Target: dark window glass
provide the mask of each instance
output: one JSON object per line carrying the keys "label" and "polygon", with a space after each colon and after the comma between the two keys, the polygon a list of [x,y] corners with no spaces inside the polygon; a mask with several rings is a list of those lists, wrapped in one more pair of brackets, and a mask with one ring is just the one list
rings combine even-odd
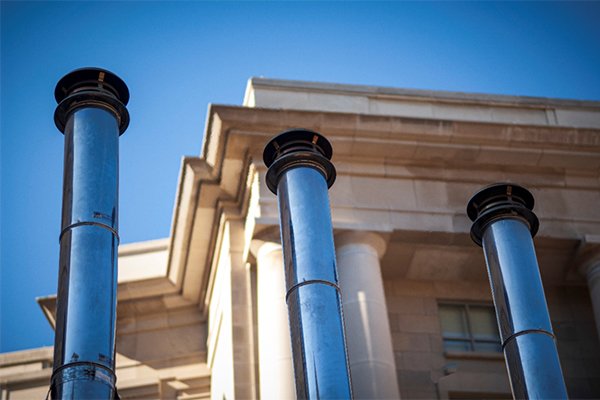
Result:
{"label": "dark window glass", "polygon": [[444,342],[444,347],[446,351],[500,352],[502,352],[494,310],[492,306],[476,304],[448,303],[439,303],[439,314]]}

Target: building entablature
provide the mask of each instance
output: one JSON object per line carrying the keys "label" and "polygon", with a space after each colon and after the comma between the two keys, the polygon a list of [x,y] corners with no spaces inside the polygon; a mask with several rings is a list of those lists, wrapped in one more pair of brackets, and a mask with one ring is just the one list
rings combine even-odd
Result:
{"label": "building entablature", "polygon": [[[600,162],[600,129],[557,126],[439,119],[353,113],[211,105],[209,112],[201,157],[184,159],[174,219],[168,277],[175,283],[183,286],[184,297],[201,303],[206,300],[206,287],[219,230],[218,226],[225,212],[245,220],[256,232],[277,224],[276,199],[264,185],[265,168],[261,160],[263,144],[275,134],[293,127],[305,127],[325,134],[333,145],[338,178],[330,193],[334,226],[338,229],[357,229],[387,232],[402,231],[451,233],[466,236],[471,225],[463,211],[468,198],[477,188],[494,181],[517,181],[531,188],[538,201],[536,211],[543,221],[540,237],[576,240],[582,235],[597,232],[600,226],[600,213],[594,205],[600,201],[598,189]],[[249,193],[254,186],[258,194]]]}

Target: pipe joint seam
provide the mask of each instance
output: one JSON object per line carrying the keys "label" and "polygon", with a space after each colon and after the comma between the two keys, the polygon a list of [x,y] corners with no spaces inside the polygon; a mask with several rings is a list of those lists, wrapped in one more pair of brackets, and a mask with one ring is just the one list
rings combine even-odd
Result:
{"label": "pipe joint seam", "polygon": [[105,229],[109,231],[114,235],[117,240],[117,243],[120,243],[120,238],[118,232],[113,228],[105,224],[97,222],[87,221],[82,221],[69,225],[62,230],[59,236],[59,242],[61,241],[64,234],[73,229],[82,226],[94,226],[99,227]]}
{"label": "pipe joint seam", "polygon": [[114,388],[116,383],[116,375],[111,369],[104,365],[92,362],[80,361],[82,362],[72,362],[61,366],[54,371],[51,378],[51,388],[71,381],[83,380],[92,381],[99,381]]}
{"label": "pipe joint seam", "polygon": [[321,154],[307,151],[297,151],[299,152],[289,153],[279,157],[273,163],[267,170],[266,179],[266,183],[271,192],[277,195],[277,187],[283,174],[291,169],[301,167],[307,167],[315,169],[321,173],[326,181],[328,189],[332,186],[336,178],[336,171],[333,163]]}
{"label": "pipe joint seam", "polygon": [[63,134],[68,120],[71,115],[78,110],[85,107],[94,107],[104,109],[112,113],[115,117],[117,121],[119,129],[119,135],[122,135],[128,127],[130,119],[128,111],[125,105],[116,97],[103,91],[87,90],[74,93],[63,99],[58,105],[55,111],[54,118],[57,127]]}
{"label": "pipe joint seam", "polygon": [[539,222],[536,215],[530,210],[524,207],[512,205],[506,208],[501,206],[489,209],[483,213],[473,222],[470,233],[472,239],[477,245],[482,246],[482,239],[485,231],[492,223],[505,219],[514,219],[522,221],[527,227],[533,238],[539,229]]}
{"label": "pipe joint seam", "polygon": [[341,290],[339,286],[335,283],[330,281],[314,279],[315,280],[308,280],[298,283],[294,285],[289,289],[287,290],[285,298],[287,304],[290,295],[296,290],[301,287],[313,284],[321,284],[335,288],[339,295],[341,296]]}
{"label": "pipe joint seam", "polygon": [[527,329],[529,330],[525,330],[514,333],[504,340],[502,344],[503,351],[508,344],[508,343],[513,340],[520,336],[522,336],[528,334],[543,334],[549,336],[555,341],[556,341],[556,339],[555,335],[551,332],[545,330],[539,329]]}

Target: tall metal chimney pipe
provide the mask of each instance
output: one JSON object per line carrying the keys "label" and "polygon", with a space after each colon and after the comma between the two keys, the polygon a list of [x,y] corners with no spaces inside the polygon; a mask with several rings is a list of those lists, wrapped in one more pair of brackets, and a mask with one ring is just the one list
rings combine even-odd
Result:
{"label": "tall metal chimney pipe", "polygon": [[54,116],[55,124],[65,137],[62,225],[60,236],[59,276],[53,374],[51,380],[51,399],[114,399],[116,395],[114,365],[117,280],[118,216],[118,138],[128,127],[129,117],[126,105],[130,96],[127,87],[121,79],[107,70],[95,68],[85,68],[73,71],[62,78],[56,86],[55,97],[58,104]]}
{"label": "tall metal chimney pipe", "polygon": [[468,203],[467,214],[472,221],[471,238],[477,244],[483,247],[505,357],[514,399],[564,399],[568,398],[547,306],[532,238],[537,232],[539,225],[538,219],[532,211],[534,204],[534,198],[528,190],[518,185],[507,183],[497,183],[484,188],[475,194]]}
{"label": "tall metal chimney pipe", "polygon": [[348,399],[352,397],[345,338],[340,291],[338,284],[328,190],[335,180],[336,172],[331,160],[332,150],[330,143],[318,133],[299,129],[284,132],[272,139],[265,148],[263,158],[268,170],[266,178],[268,188],[278,196],[282,244],[284,256],[288,311],[297,397],[301,399]]}

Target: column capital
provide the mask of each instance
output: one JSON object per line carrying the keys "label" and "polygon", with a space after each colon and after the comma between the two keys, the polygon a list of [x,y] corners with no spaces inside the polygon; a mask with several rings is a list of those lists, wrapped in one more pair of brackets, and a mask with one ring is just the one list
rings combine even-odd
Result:
{"label": "column capital", "polygon": [[336,248],[340,250],[344,247],[352,245],[366,245],[374,249],[380,259],[383,256],[386,250],[389,239],[387,235],[371,231],[349,230],[336,233],[334,239]]}
{"label": "column capital", "polygon": [[252,239],[250,246],[250,251],[252,255],[258,259],[263,255],[275,251],[281,251],[283,246],[278,242],[273,241],[258,239]]}

